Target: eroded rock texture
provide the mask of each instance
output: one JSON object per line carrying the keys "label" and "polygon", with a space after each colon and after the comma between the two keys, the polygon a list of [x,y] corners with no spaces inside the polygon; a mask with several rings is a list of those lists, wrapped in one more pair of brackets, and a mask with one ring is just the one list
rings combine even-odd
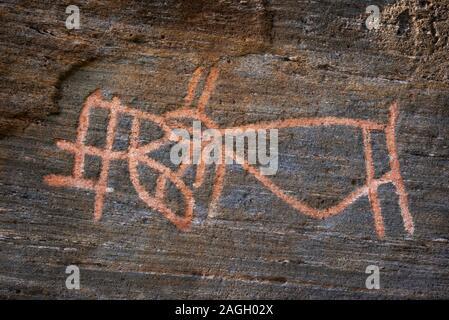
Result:
{"label": "eroded rock texture", "polygon": [[[449,57],[449,1],[429,1],[345,1],[259,0],[237,1],[154,1],[3,1],[0,5],[1,37],[0,80],[0,296],[6,298],[310,298],[449,298],[449,274]],[[57,141],[76,142],[82,108],[88,96],[99,89],[104,102],[116,97],[130,109],[159,116],[181,109],[188,99],[191,78],[199,68],[204,71],[190,105],[196,109],[207,84],[206,73],[215,69],[219,72],[203,113],[220,128],[286,121],[290,119],[354,119],[385,126],[370,133],[373,163],[372,180],[385,178],[394,163],[387,131],[393,103],[399,107],[393,134],[403,187],[384,182],[378,184],[378,195],[385,236],[380,235],[368,189],[337,214],[321,220],[302,213],[240,165],[227,165],[219,200],[210,208],[219,173],[214,166],[207,167],[202,185],[194,187],[198,167],[188,168],[183,179],[195,199],[189,231],[182,231],[157,209],[149,207],[133,183],[128,158],[112,159],[106,176],[101,220],[94,221],[97,190],[48,183],[48,175],[71,176],[77,160],[73,153],[62,150]],[[365,137],[361,127],[340,124],[285,128],[279,125],[279,171],[269,179],[288,195],[321,212],[338,205],[354,192],[367,186]],[[103,150],[108,142],[108,109],[91,110],[85,144]],[[114,150],[128,154],[133,115],[120,115],[112,141]],[[182,217],[187,201],[175,185],[167,183],[163,202]],[[149,194],[153,192],[162,173],[140,164],[139,180]],[[101,181],[102,157],[90,155],[85,158],[83,177]],[[142,121],[138,143],[149,143],[164,135],[159,126]],[[72,3],[80,7],[81,27],[78,31],[65,29],[66,7]],[[370,265],[380,266],[381,290],[365,289],[365,268]],[[81,290],[67,290],[65,268],[76,264],[81,270]],[[381,24],[378,30],[367,30],[365,7],[374,4],[381,8]],[[158,150],[151,156],[169,167],[168,148]],[[408,226],[404,212],[405,204],[412,216]]]}

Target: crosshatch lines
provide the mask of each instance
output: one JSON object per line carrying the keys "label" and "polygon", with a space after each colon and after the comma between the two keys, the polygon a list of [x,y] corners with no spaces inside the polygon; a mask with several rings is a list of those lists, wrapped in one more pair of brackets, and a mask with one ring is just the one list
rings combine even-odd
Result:
{"label": "crosshatch lines", "polygon": [[[94,218],[97,222],[102,217],[105,198],[108,188],[108,176],[111,162],[115,160],[127,160],[130,179],[141,200],[146,203],[148,207],[161,213],[180,230],[188,230],[191,224],[195,202],[192,189],[203,185],[206,165],[203,161],[197,166],[194,187],[187,186],[183,179],[190,164],[180,164],[176,170],[172,170],[157,160],[150,157],[149,153],[169,144],[174,129],[189,129],[181,120],[189,119],[200,121],[203,126],[223,132],[251,129],[262,130],[303,127],[338,126],[347,126],[361,130],[363,138],[366,173],[366,180],[364,185],[356,189],[337,204],[325,209],[315,209],[286,192],[245,159],[241,159],[232,151],[233,158],[249,173],[276,196],[298,212],[313,218],[324,219],[341,213],[359,198],[367,195],[372,209],[375,230],[379,238],[383,238],[385,234],[384,220],[378,193],[379,186],[390,183],[395,187],[405,230],[412,235],[414,231],[414,226],[408,203],[408,197],[400,170],[400,165],[397,150],[395,129],[399,113],[399,105],[395,102],[390,106],[388,123],[384,124],[368,120],[332,117],[292,118],[276,121],[263,122],[227,128],[222,128],[206,115],[205,110],[210,98],[214,91],[219,74],[219,69],[198,67],[192,74],[184,100],[184,105],[179,109],[158,115],[136,109],[122,104],[119,98],[115,97],[110,101],[104,99],[99,89],[87,97],[80,113],[76,140],[74,142],[63,140],[56,142],[59,148],[74,155],[74,164],[71,176],[49,175],[43,178],[48,185],[56,187],[70,187],[91,190],[95,193]],[[106,142],[103,148],[86,145],[86,139],[91,113],[94,108],[105,109],[109,114],[106,132]],[[373,151],[371,137],[374,131],[380,131],[385,133],[390,161],[390,170],[378,179],[374,177]],[[132,118],[129,148],[125,151],[113,151],[118,119],[122,114]],[[209,218],[214,215],[222,192],[226,170],[225,160],[215,166],[215,172],[209,209]],[[184,212],[179,216],[166,205],[167,182],[171,182],[181,193],[184,199]],[[142,145],[138,144],[142,129],[142,121],[151,121],[163,130],[163,137]],[[138,169],[138,165],[144,165],[159,173],[155,190],[147,190],[142,183]],[[102,163],[98,180],[84,178],[85,162],[86,156],[98,156]],[[222,145],[221,157],[226,154],[226,145]],[[204,84],[200,90],[201,79],[205,79]]]}

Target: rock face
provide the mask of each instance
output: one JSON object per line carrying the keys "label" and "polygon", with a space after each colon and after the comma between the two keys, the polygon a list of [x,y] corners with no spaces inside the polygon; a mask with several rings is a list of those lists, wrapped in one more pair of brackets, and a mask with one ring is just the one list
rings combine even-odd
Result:
{"label": "rock face", "polygon": [[[66,29],[66,3],[30,1],[8,1],[0,5],[1,32],[0,197],[0,297],[9,298],[260,298],[288,299],[311,298],[449,298],[449,1],[291,1],[287,0],[209,1],[147,1],[79,1],[80,29]],[[170,143],[143,156],[138,152],[164,136],[164,128],[189,127],[195,119],[212,128],[278,128],[279,166],[275,176],[259,176],[257,168],[246,165],[188,166],[182,174],[169,160]],[[372,3],[380,8],[381,23],[378,29],[367,30],[365,8]],[[68,290],[65,283],[69,264],[80,267],[80,290]],[[370,264],[380,268],[380,290],[369,290],[364,286]]]}

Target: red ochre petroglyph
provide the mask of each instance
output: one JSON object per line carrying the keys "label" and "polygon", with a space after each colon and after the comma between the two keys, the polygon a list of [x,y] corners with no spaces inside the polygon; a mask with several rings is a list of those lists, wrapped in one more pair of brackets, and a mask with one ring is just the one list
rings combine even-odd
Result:
{"label": "red ochre petroglyph", "polygon": [[[358,128],[362,130],[366,171],[366,183],[358,188],[337,204],[331,207],[319,210],[312,207],[285,192],[268,177],[261,174],[259,170],[232,152],[234,161],[239,160],[243,168],[251,174],[276,196],[299,212],[313,218],[324,219],[341,213],[350,205],[363,196],[367,195],[373,212],[374,225],[378,238],[384,238],[385,231],[378,191],[380,185],[391,183],[395,186],[405,230],[412,235],[414,231],[413,220],[409,210],[407,195],[401,174],[396,144],[395,129],[398,116],[398,103],[393,103],[390,108],[388,124],[383,124],[367,120],[331,117],[297,118],[259,123],[229,128],[221,128],[205,114],[205,109],[214,90],[219,73],[218,68],[211,68],[208,74],[204,68],[199,67],[194,72],[189,83],[183,107],[159,116],[151,113],[138,110],[122,104],[119,98],[115,97],[110,101],[104,100],[99,89],[87,97],[80,114],[76,142],[62,140],[57,142],[57,146],[63,150],[74,154],[75,159],[72,176],[51,175],[45,176],[45,182],[51,186],[80,188],[94,191],[95,195],[94,220],[99,221],[102,216],[106,192],[108,191],[108,179],[110,164],[112,160],[127,160],[131,181],[139,196],[149,207],[161,213],[179,229],[186,230],[190,227],[193,215],[194,203],[193,191],[183,181],[184,174],[190,165],[182,163],[176,170],[172,170],[147,154],[169,143],[174,129],[179,128],[189,129],[180,123],[180,119],[191,119],[200,121],[208,128],[216,129],[223,133],[248,129],[276,129],[298,127],[334,126],[346,126]],[[107,128],[106,144],[103,149],[86,145],[86,137],[89,126],[89,118],[92,107],[109,110],[109,120]],[[382,131],[386,134],[387,147],[390,159],[390,171],[379,178],[374,178],[374,166],[372,154],[371,137],[372,131]],[[129,147],[127,151],[113,151],[113,145],[119,115],[127,115],[133,118]],[[209,216],[213,215],[222,192],[226,170],[225,157],[226,145],[224,144],[221,151],[222,162],[216,165],[211,199],[209,207]],[[167,180],[174,184],[184,197],[185,206],[183,215],[177,215],[165,203],[165,197]],[[139,142],[142,120],[152,121],[162,128],[164,134],[162,138],[141,146]],[[138,168],[139,163],[145,165],[159,173],[154,194],[150,194],[141,183]],[[102,160],[101,172],[97,181],[83,178],[86,155],[99,156]],[[203,160],[197,167],[193,188],[198,188],[203,184],[206,167]],[[207,76],[196,107],[193,106],[196,94],[201,78]]]}

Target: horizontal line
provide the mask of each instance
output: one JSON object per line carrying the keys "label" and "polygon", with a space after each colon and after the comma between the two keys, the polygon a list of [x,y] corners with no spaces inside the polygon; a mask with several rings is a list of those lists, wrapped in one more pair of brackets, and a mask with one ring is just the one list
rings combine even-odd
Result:
{"label": "horizontal line", "polygon": [[385,130],[386,125],[366,120],[352,119],[348,118],[326,117],[322,117],[318,118],[298,118],[282,120],[268,121],[261,122],[253,124],[231,127],[227,129],[220,129],[223,131],[241,130],[252,129],[276,129],[287,128],[302,127],[325,126],[338,125],[345,126],[349,126],[353,127],[360,128],[371,130]]}
{"label": "horizontal line", "polygon": [[63,140],[57,141],[57,146],[63,150],[68,151],[74,153],[82,153],[97,156],[103,158],[107,158],[113,160],[127,159],[128,153],[123,151],[111,151],[105,150],[92,146],[83,145],[79,145],[75,143]]}
{"label": "horizontal line", "polygon": [[53,175],[48,175],[43,178],[48,185],[58,187],[71,187],[90,190],[95,190],[95,182],[92,180],[85,179],[75,178],[71,176]]}

